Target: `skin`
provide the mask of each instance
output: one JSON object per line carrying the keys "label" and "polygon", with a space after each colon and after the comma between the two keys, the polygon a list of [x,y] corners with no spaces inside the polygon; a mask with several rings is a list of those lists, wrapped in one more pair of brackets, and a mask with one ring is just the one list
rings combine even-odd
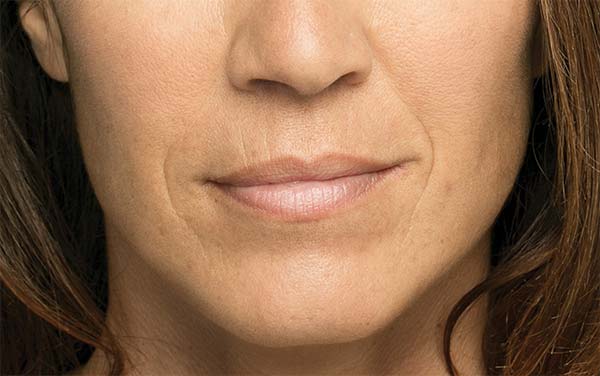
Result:
{"label": "skin", "polygon": [[[50,22],[46,25],[39,7],[24,16],[27,0],[21,2],[20,17],[42,68],[52,79],[70,83],[85,164],[105,216],[110,280],[108,324],[122,340],[136,367],[130,374],[264,373],[269,374],[445,374],[442,351],[443,324],[452,305],[489,272],[491,228],[512,188],[524,156],[532,106],[532,83],[543,71],[539,57],[538,12],[534,1],[512,0],[376,0],[264,0],[242,1],[220,0],[48,1]],[[331,150],[391,161],[406,155],[414,157],[404,177],[384,186],[352,209],[314,222],[294,224],[254,219],[225,204],[222,197],[198,180],[289,153],[304,159]],[[456,366],[467,374],[484,374],[481,344],[487,299],[485,295],[459,322],[452,345]],[[92,374],[106,367],[103,354],[98,350],[77,374]]]}

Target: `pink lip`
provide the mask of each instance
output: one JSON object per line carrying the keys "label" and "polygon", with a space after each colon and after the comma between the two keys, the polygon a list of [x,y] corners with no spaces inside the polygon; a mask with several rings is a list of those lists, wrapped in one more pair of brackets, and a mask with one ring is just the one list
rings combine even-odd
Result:
{"label": "pink lip", "polygon": [[397,175],[404,170],[404,164],[400,162],[390,163],[357,158],[351,156],[331,154],[308,162],[292,157],[274,160],[265,164],[248,167],[233,173],[211,180],[223,192],[235,200],[269,217],[293,222],[317,220],[332,214],[335,209],[347,206],[370,191],[387,177]]}

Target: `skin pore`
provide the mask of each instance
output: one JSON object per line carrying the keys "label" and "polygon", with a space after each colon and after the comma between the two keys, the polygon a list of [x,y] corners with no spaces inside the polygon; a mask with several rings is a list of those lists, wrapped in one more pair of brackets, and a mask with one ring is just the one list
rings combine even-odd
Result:
{"label": "skin pore", "polygon": [[[21,0],[20,15],[40,65],[52,79],[69,83],[75,107],[76,122],[87,170],[105,216],[109,270],[109,302],[107,320],[134,362],[133,375],[220,373],[271,374],[445,374],[442,349],[443,324],[452,305],[489,272],[491,228],[513,185],[523,159],[530,122],[533,79],[541,74],[538,51],[537,12],[535,1],[511,0],[246,0],[47,0],[49,25],[38,7],[25,15],[29,0]],[[257,218],[229,203],[206,181],[249,165],[288,155],[307,160],[332,151],[389,161],[410,158],[404,177],[388,181],[352,208],[314,222],[288,223]],[[480,346],[487,302],[483,298],[459,320],[451,348],[457,367],[466,374],[485,374]],[[96,351],[89,362],[73,374],[96,374],[106,368],[102,352]]]}

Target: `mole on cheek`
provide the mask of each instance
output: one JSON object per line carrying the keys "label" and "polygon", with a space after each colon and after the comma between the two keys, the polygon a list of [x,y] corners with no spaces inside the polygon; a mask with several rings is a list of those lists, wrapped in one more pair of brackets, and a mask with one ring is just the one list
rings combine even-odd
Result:
{"label": "mole on cheek", "polygon": [[453,189],[453,183],[449,180],[447,180],[444,184],[444,196],[449,196]]}

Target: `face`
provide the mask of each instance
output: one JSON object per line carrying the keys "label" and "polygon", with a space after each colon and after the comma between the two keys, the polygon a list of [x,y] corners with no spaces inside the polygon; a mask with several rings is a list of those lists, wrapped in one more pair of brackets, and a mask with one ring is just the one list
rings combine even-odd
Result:
{"label": "face", "polygon": [[[35,52],[47,73],[57,80],[68,81],[73,95],[77,127],[88,173],[105,217],[109,258],[128,257],[130,270],[144,270],[163,286],[165,298],[201,314],[245,340],[271,346],[342,342],[363,337],[390,322],[470,255],[485,251],[491,228],[513,185],[524,155],[530,121],[532,82],[536,72],[533,50],[537,12],[533,1],[428,0],[251,1],[77,1],[55,0],[53,9],[63,37],[51,36],[68,51],[63,55],[41,54],[42,41]],[[269,215],[238,202],[211,181],[246,167],[288,156],[310,162],[337,153],[393,164],[402,161],[401,172],[385,177],[355,201],[320,216],[301,220]]]}

